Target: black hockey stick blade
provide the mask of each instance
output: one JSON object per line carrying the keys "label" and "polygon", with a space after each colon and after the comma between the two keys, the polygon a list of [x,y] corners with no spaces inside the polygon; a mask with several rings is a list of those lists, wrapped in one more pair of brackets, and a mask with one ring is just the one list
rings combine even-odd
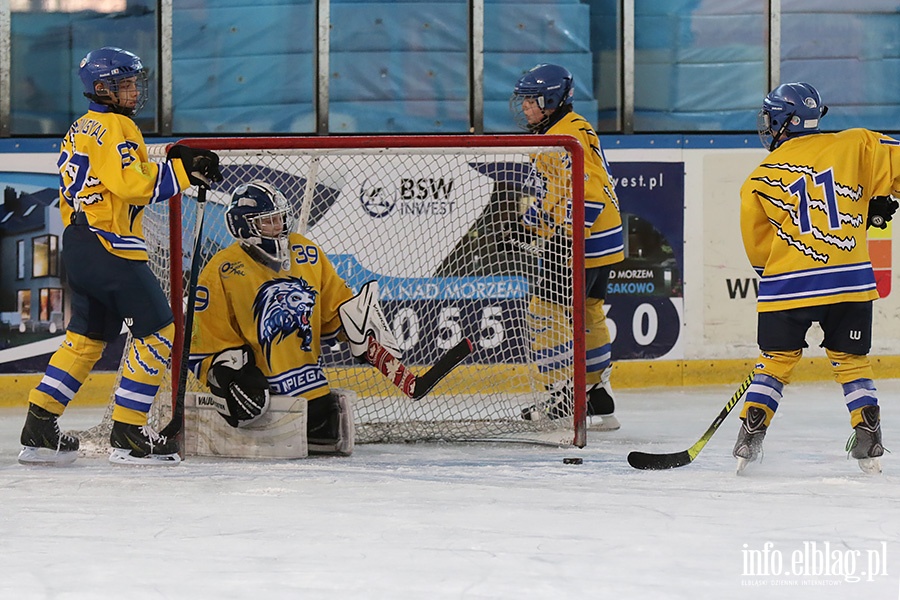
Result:
{"label": "black hockey stick blade", "polygon": [[720,412],[716,418],[698,441],[688,449],[679,452],[662,454],[633,451],[628,454],[627,459],[630,466],[642,470],[663,470],[677,468],[690,464],[705,446],[719,427],[724,421],[752,383],[754,372],[751,371]]}
{"label": "black hockey stick blade", "polygon": [[634,451],[630,452],[627,457],[628,463],[634,468],[642,470],[660,470],[671,469],[687,465],[692,462],[693,458],[688,450],[667,454],[657,454]]}
{"label": "black hockey stick blade", "polygon": [[425,373],[416,377],[415,389],[411,397],[415,400],[419,400],[427,394],[448,374],[468,356],[473,352],[473,346],[470,340],[464,338],[459,343],[449,350]]}

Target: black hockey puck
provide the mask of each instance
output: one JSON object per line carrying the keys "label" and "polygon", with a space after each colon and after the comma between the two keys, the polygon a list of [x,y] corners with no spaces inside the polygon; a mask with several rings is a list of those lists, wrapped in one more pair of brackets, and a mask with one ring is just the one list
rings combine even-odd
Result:
{"label": "black hockey puck", "polygon": [[566,464],[572,464],[579,465],[583,464],[583,459],[579,457],[567,457],[563,459],[563,463]]}

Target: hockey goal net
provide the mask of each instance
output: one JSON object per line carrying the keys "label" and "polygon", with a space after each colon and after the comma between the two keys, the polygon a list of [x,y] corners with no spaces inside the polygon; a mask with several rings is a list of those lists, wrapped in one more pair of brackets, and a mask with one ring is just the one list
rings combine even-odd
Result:
{"label": "hockey goal net", "polygon": [[[354,362],[345,344],[323,349],[322,361],[331,387],[352,389],[358,396],[355,406],[357,443],[441,440],[506,440],[583,446],[586,442],[583,319],[583,229],[576,226],[564,245],[503,235],[536,195],[546,192],[572,197],[572,222],[583,222],[583,154],[576,140],[567,136],[445,136],[371,137],[202,138],[178,142],[217,151],[224,180],[209,191],[203,221],[202,262],[235,241],[226,230],[224,214],[235,186],[259,178],[277,186],[292,203],[298,215],[298,230],[319,245],[353,289],[372,279],[378,280],[384,311],[404,351],[402,362],[420,374],[465,336],[473,342],[474,352],[426,397],[416,402],[399,393],[375,368]],[[177,199],[145,210],[144,227],[153,270],[172,299],[176,325],[182,324],[197,212],[192,189]],[[554,282],[561,310],[570,325],[559,338],[534,343],[542,324],[529,315],[532,290],[539,280]],[[524,419],[522,409],[548,400],[548,356],[557,378],[563,372],[575,391],[572,417]],[[167,376],[155,403],[151,421],[161,428],[171,413],[173,379]],[[532,162],[543,154],[562,169],[554,178],[535,178]],[[178,374],[182,332],[179,328],[171,373]],[[150,145],[151,157],[164,157],[165,145]],[[190,375],[188,391],[207,391]],[[103,427],[90,436],[101,441],[107,432]]]}

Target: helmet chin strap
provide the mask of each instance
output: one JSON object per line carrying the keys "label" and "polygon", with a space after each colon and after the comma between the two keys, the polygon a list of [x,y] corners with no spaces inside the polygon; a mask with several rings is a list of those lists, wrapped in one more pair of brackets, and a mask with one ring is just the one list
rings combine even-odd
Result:
{"label": "helmet chin strap", "polygon": [[787,116],[782,125],[779,129],[778,132],[773,135],[772,141],[769,146],[768,150],[771,152],[776,148],[789,123],[791,119],[794,115],[792,114]]}
{"label": "helmet chin strap", "polygon": [[573,107],[570,105],[563,105],[558,107],[553,111],[545,115],[545,117],[538,123],[534,124],[533,128],[529,127],[533,133],[544,133],[561,120],[566,115],[573,111]]}
{"label": "helmet chin strap", "polygon": [[261,244],[253,243],[249,240],[241,240],[240,244],[249,255],[258,263],[276,272],[285,271],[289,270],[290,266],[290,255],[288,251],[288,239],[285,237],[277,239],[269,239],[259,240],[262,242],[272,242],[274,246],[274,253],[270,253],[263,248]]}

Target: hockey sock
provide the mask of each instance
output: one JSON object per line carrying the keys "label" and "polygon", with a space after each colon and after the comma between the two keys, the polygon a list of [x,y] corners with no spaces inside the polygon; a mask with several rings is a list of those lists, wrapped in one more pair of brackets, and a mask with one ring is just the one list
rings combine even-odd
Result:
{"label": "hockey sock", "polygon": [[857,355],[833,351],[826,349],[826,354],[830,360],[834,378],[837,383],[844,384],[865,379],[870,380],[874,380],[874,373],[868,356],[862,355]]}
{"label": "hockey sock", "polygon": [[573,358],[573,345],[569,315],[566,307],[534,296],[531,300],[527,316],[527,322],[531,335],[533,359],[538,368],[539,380],[548,387],[557,382],[568,380]]}
{"label": "hockey sock", "polygon": [[850,419],[851,427],[855,427],[863,421],[862,410],[868,406],[878,405],[878,401],[876,396],[874,382],[870,379],[858,379],[860,380],[842,384],[843,391],[847,408],[850,413]]}
{"label": "hockey sock", "polygon": [[802,357],[802,350],[788,351],[772,351],[762,350],[755,366],[755,370],[757,374],[765,374],[776,379],[783,384],[789,384],[790,382],[793,370]]}
{"label": "hockey sock", "polygon": [[601,383],[602,378],[601,374],[611,365],[611,337],[606,322],[603,299],[587,298],[585,305],[585,341],[587,350],[586,357],[586,382],[589,388],[596,384]]}
{"label": "hockey sock", "polygon": [[744,420],[747,416],[748,410],[752,407],[757,407],[765,411],[766,416],[764,424],[768,426],[778,407],[779,402],[782,397],[784,384],[777,379],[768,375],[757,373],[754,376],[751,384],[746,393],[745,400],[740,416]]}
{"label": "hockey sock", "polygon": [[112,420],[128,424],[141,426],[147,424],[149,411],[159,386],[169,364],[172,350],[172,341],[175,331],[175,324],[170,324],[161,330],[143,338],[133,339],[131,344],[126,348],[121,381],[115,392],[115,404],[112,415]]}
{"label": "hockey sock", "polygon": [[91,339],[73,332],[67,332],[64,341],[50,359],[46,372],[38,386],[29,393],[29,402],[39,406],[56,415],[61,415],[67,405],[78,391],[94,365],[99,359],[105,346],[104,342]]}

